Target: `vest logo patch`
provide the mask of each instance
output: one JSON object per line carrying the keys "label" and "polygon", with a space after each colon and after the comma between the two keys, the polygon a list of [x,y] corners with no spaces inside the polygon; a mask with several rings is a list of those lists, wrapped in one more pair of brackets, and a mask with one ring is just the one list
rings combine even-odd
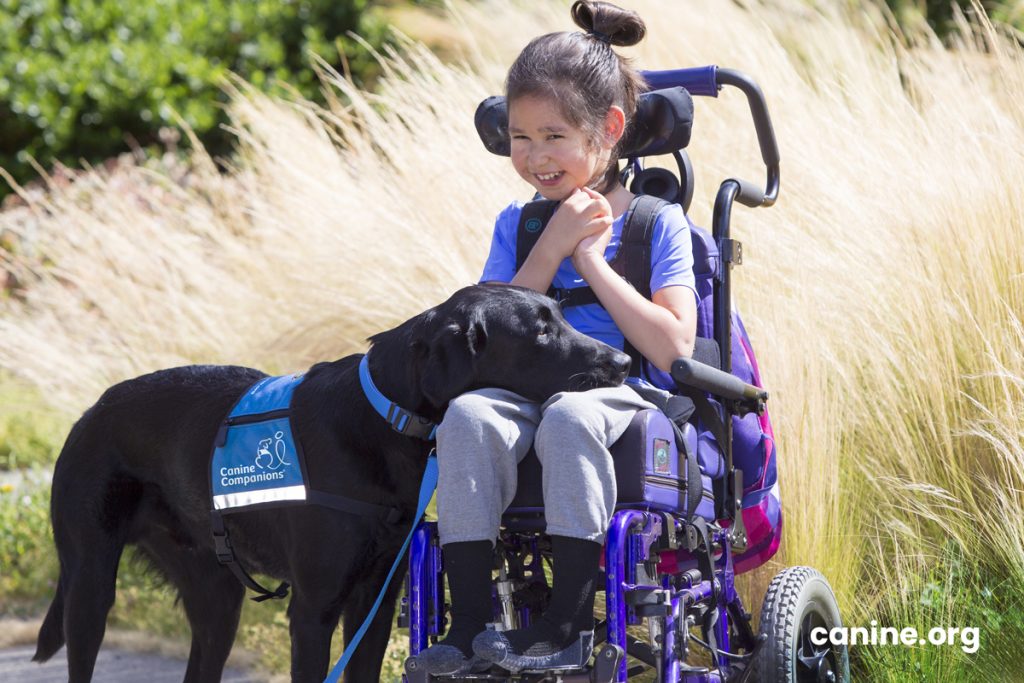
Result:
{"label": "vest logo patch", "polygon": [[662,474],[671,475],[671,465],[669,455],[670,452],[668,440],[654,438],[654,472],[657,474]]}
{"label": "vest logo patch", "polygon": [[[285,461],[285,456],[288,450],[283,431],[275,431],[273,439],[269,438],[260,440],[257,449],[255,461],[256,466],[262,469],[276,470],[282,466],[287,466],[292,463]],[[274,453],[269,449],[273,441]]]}
{"label": "vest logo patch", "polygon": [[306,484],[299,460],[299,452],[288,414],[280,414],[289,408],[293,390],[302,380],[302,375],[266,378],[252,386],[237,403],[228,418],[222,441],[215,444],[211,465],[211,484],[214,510],[225,510],[263,503],[279,503],[285,501],[302,501],[306,499]]}
{"label": "vest logo patch", "polygon": [[528,232],[533,233],[540,231],[543,226],[543,222],[538,218],[531,218],[527,220],[524,227]]}

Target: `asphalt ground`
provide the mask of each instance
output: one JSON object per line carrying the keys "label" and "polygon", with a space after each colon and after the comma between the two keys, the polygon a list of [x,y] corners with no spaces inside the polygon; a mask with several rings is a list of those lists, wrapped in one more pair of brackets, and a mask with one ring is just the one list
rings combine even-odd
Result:
{"label": "asphalt ground", "polygon": [[[183,680],[187,661],[161,655],[104,648],[100,651],[92,680],[108,683],[179,683]],[[29,645],[0,649],[0,681],[14,683],[65,683],[68,679],[66,649],[62,649],[49,661],[42,664],[30,661],[36,648]],[[266,683],[266,677],[236,669],[226,669],[221,683]]]}
{"label": "asphalt ground", "polygon": [[[188,644],[149,635],[113,629],[108,629],[97,660],[93,678],[98,683],[178,683],[183,680],[187,664]],[[65,683],[68,679],[66,648],[62,648],[47,662],[41,664],[31,661],[41,620],[27,620],[12,618],[0,618],[0,683]],[[222,679],[223,683],[270,683],[271,676],[251,668],[256,660],[254,653],[233,652]],[[287,677],[276,677],[280,681]]]}

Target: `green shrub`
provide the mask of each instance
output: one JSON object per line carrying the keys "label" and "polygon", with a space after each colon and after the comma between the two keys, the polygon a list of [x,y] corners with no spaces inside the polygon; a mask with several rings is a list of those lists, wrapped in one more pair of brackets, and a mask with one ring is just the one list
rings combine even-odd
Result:
{"label": "green shrub", "polygon": [[144,147],[157,143],[159,128],[177,123],[173,112],[178,112],[213,154],[229,151],[229,136],[217,126],[224,122],[222,82],[229,71],[271,92],[285,83],[309,99],[320,99],[318,83],[309,63],[309,50],[342,68],[343,60],[353,75],[369,77],[376,65],[368,51],[345,34],[353,30],[373,44],[381,43],[384,28],[364,12],[369,0],[156,0],[138,3],[115,0],[0,0],[0,165],[21,181],[37,176],[27,162],[29,155],[48,167],[56,160],[75,167],[81,158],[95,163],[125,150],[129,139]]}
{"label": "green shrub", "polygon": [[[932,568],[922,575],[906,574],[907,583],[903,587],[889,586],[870,614],[871,624],[899,629],[913,627],[921,639],[932,629],[977,628],[979,633],[973,644],[956,634],[952,642],[941,645],[926,643],[909,646],[859,643],[850,647],[854,679],[891,683],[944,681],[957,682],[1020,680],[1019,666],[1014,663],[1024,632],[1024,577],[985,564],[989,558],[969,556],[952,540],[941,549]],[[868,623],[847,623],[847,626],[869,627]]]}
{"label": "green shrub", "polygon": [[0,372],[0,472],[29,468],[45,467],[54,464],[69,427],[67,420],[54,414],[52,408],[46,405],[36,391],[10,379]]}
{"label": "green shrub", "polygon": [[58,572],[58,566],[49,519],[49,488],[25,484],[0,486],[0,614],[33,614],[45,607],[52,595]]}
{"label": "green shrub", "polygon": [[[912,24],[924,19],[938,35],[943,37],[956,30],[955,16],[956,8],[969,16],[974,13],[973,4],[974,0],[887,0],[887,4],[894,12],[901,24]],[[981,4],[990,17],[997,21],[1011,25],[1019,29],[1024,29],[1024,9],[1018,0],[981,0]]]}

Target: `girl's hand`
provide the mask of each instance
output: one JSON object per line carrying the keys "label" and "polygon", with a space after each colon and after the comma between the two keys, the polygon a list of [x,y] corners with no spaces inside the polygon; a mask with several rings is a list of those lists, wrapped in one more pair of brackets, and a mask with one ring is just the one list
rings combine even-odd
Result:
{"label": "girl's hand", "polygon": [[586,237],[579,242],[572,254],[573,264],[576,270],[584,279],[589,281],[590,266],[598,261],[604,262],[604,255],[612,234],[612,227],[610,223],[608,227],[602,232]]}
{"label": "girl's hand", "polygon": [[585,239],[609,231],[613,220],[611,208],[604,196],[587,187],[574,191],[563,201],[550,220],[541,237],[544,249],[562,259],[573,256],[578,246]]}

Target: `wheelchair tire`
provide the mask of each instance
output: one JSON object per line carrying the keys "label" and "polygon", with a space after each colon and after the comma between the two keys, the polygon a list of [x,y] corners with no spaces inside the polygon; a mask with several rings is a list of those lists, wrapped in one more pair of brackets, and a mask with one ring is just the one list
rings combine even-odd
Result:
{"label": "wheelchair tire", "polygon": [[783,570],[774,577],[767,590],[762,607],[759,630],[765,639],[754,658],[752,679],[764,683],[849,683],[849,653],[846,645],[814,644],[810,638],[812,630],[819,627],[829,630],[842,624],[837,602],[829,584],[821,573],[811,567],[791,567]]}

